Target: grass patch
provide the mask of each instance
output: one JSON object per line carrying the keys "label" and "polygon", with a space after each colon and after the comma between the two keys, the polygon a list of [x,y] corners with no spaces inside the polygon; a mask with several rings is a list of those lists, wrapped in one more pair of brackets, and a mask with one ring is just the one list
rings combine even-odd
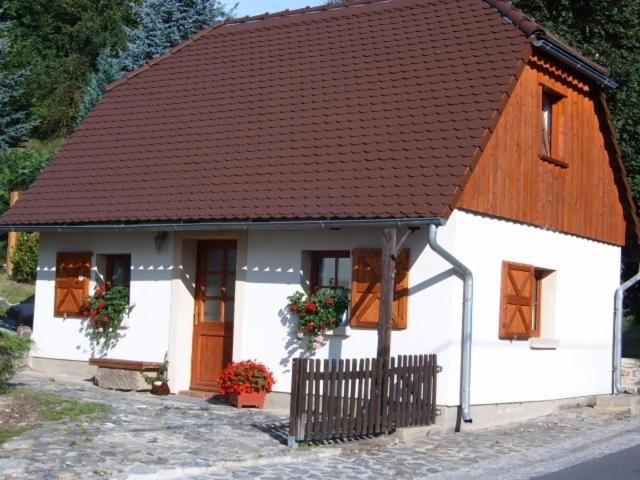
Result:
{"label": "grass patch", "polygon": [[4,273],[0,273],[0,297],[4,298],[11,303],[20,303],[34,295],[35,290],[35,286],[32,284],[19,283],[14,281]]}
{"label": "grass patch", "polygon": [[20,428],[0,428],[0,444],[1,444],[11,439],[24,433],[30,429],[27,427]]}
{"label": "grass patch", "polygon": [[89,415],[101,415],[111,413],[113,409],[113,406],[101,403],[81,401],[53,394],[28,390],[18,389],[11,392],[12,395],[19,394],[32,400],[36,403],[38,418],[44,421],[57,421],[62,419],[71,418],[71,419]]}

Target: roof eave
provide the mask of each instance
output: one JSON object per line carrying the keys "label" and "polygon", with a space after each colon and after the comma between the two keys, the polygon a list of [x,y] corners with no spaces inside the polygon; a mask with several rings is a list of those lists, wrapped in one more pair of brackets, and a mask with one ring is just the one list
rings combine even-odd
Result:
{"label": "roof eave", "polygon": [[559,42],[548,36],[542,31],[538,31],[532,37],[532,43],[535,47],[539,48],[557,60],[575,69],[595,82],[602,87],[614,89],[619,87],[618,82],[608,75],[606,71],[597,68],[584,61],[581,57],[572,52],[566,48]]}
{"label": "roof eave", "polygon": [[0,225],[0,232],[20,231],[35,232],[114,231],[157,231],[234,230],[240,231],[253,230],[292,229],[335,229],[351,227],[418,227],[428,225],[444,226],[447,219],[440,217],[404,217],[402,218],[358,219],[276,220],[272,221],[232,221],[210,222],[160,222],[138,223],[101,223],[25,224],[16,224]]}

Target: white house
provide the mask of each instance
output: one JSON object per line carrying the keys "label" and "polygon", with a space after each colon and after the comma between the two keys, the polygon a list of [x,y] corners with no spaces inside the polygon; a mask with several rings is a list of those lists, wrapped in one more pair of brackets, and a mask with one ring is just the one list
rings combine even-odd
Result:
{"label": "white house", "polygon": [[[101,102],[18,203],[0,219],[3,230],[41,231],[34,325],[37,363],[88,362],[89,346],[80,329],[80,300],[106,279],[129,286],[133,307],[124,336],[107,355],[113,359],[160,362],[168,351],[171,391],[214,390],[218,372],[231,359],[257,359],[269,365],[277,380],[275,392],[290,392],[292,358],[301,355],[286,312],[287,296],[320,285],[350,286],[352,307],[346,322],[315,355],[319,358],[359,358],[376,356],[379,279],[368,266],[379,262],[383,228],[413,231],[404,247],[408,262],[398,266],[392,354],[436,353],[443,370],[438,377],[437,403],[443,407],[463,405],[466,420],[489,421],[483,412],[526,411],[518,404],[564,399],[611,393],[613,292],[620,283],[621,247],[637,240],[636,221],[622,163],[602,93],[616,84],[605,72],[503,0],[366,0],[217,23],[112,85]],[[473,290],[466,288],[471,337],[463,337],[463,266],[473,275]],[[464,368],[461,361],[465,339],[471,356]]]}

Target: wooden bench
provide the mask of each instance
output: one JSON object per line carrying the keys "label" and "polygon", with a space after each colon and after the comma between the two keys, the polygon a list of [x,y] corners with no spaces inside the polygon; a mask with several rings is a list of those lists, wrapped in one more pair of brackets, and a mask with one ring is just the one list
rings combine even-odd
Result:
{"label": "wooden bench", "polygon": [[102,388],[121,390],[134,390],[139,391],[150,390],[151,386],[146,380],[145,373],[149,373],[149,376],[154,376],[163,364],[159,362],[154,362],[130,360],[102,358],[91,358],[88,364],[98,367],[94,380],[96,384]]}

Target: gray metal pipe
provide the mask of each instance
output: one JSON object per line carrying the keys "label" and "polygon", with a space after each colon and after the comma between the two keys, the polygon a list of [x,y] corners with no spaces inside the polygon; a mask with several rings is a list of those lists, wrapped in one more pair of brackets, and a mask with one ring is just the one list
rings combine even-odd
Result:
{"label": "gray metal pipe", "polygon": [[552,56],[562,62],[571,66],[581,72],[601,86],[615,89],[619,87],[618,83],[604,72],[590,65],[583,61],[576,55],[560,45],[550,38],[538,33],[532,41],[533,45],[544,50]]}
{"label": "gray metal pipe", "polygon": [[624,294],[626,290],[640,281],[640,266],[639,271],[632,277],[620,285],[615,291],[614,312],[614,333],[613,356],[613,393],[626,393],[626,389],[623,387],[621,379],[622,340],[622,328],[623,300]]}
{"label": "gray metal pipe", "polygon": [[462,341],[461,366],[460,403],[462,418],[466,423],[471,423],[470,400],[471,360],[472,338],[472,318],[473,296],[473,275],[470,269],[457,259],[440,245],[437,240],[437,225],[431,224],[428,228],[428,243],[431,249],[445,260],[452,265],[455,270],[464,277],[463,302]]}

